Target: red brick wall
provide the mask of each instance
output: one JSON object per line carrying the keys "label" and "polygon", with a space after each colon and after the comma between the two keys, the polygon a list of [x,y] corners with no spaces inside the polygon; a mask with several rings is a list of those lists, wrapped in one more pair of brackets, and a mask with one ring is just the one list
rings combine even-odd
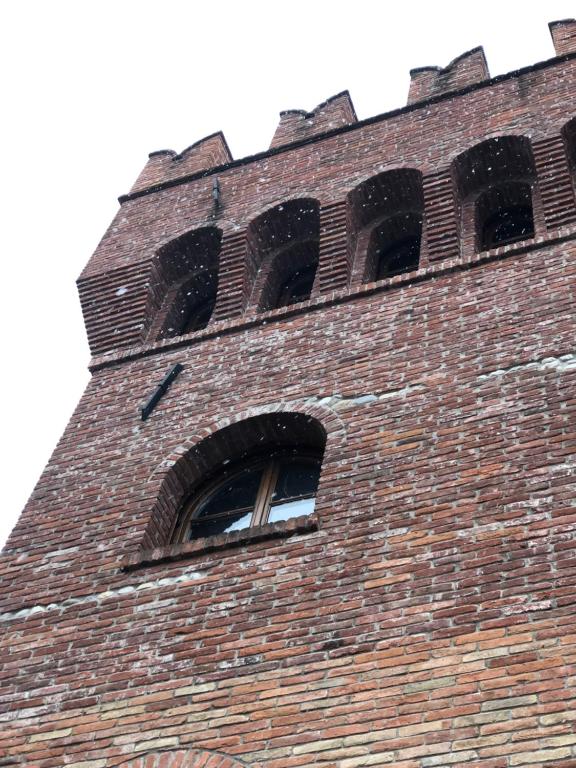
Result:
{"label": "red brick wall", "polygon": [[[298,766],[428,768],[451,765],[484,768],[576,765],[574,477],[576,230],[569,217],[561,226],[544,227],[534,241],[463,259],[457,246],[411,276],[319,293],[309,305],[229,318],[197,334],[95,358],[92,379],[1,557],[2,685],[0,715],[0,765],[67,768],[294,767]],[[391,166],[418,167],[425,176],[441,173],[462,150],[499,131],[527,135],[536,143],[556,134],[576,111],[571,60],[290,150],[219,172],[225,210],[217,220],[225,241],[261,212],[291,196],[314,197],[334,224],[320,259],[346,259],[346,219],[332,208],[360,181]],[[150,543],[169,544],[150,528],[157,500],[167,487],[177,501],[174,467],[203,439],[244,418],[287,411],[305,414],[325,425],[327,440],[313,525],[282,524],[190,547],[141,552]],[[146,266],[161,243],[209,220],[211,179],[200,179],[127,201],[86,269],[81,284],[89,328],[99,320],[111,340],[121,308],[107,300],[139,274],[135,315],[147,311]],[[139,408],[176,361],[185,366],[147,422],[140,421]],[[565,163],[553,156],[558,179],[568,179]],[[167,528],[175,509],[168,500],[163,510]],[[225,286],[241,285],[237,272],[224,278]]]}
{"label": "red brick wall", "polygon": [[[573,195],[562,145],[562,128],[576,113],[576,97],[573,86],[576,58],[487,85],[461,96],[412,107],[341,132],[333,137],[267,155],[252,162],[237,164],[217,173],[221,190],[221,205],[215,212],[212,194],[213,176],[202,177],[148,195],[127,199],[80,278],[79,287],[91,348],[94,354],[137,344],[145,338],[149,326],[150,286],[155,255],[162,246],[191,229],[201,226],[218,226],[223,234],[220,262],[220,303],[224,310],[215,314],[221,320],[241,313],[246,246],[245,237],[249,225],[260,213],[288,199],[305,197],[320,201],[321,217],[329,217],[334,204],[345,206],[346,197],[356,186],[377,173],[396,168],[414,168],[422,173],[426,199],[425,212],[431,261],[459,256],[458,203],[452,178],[453,159],[486,138],[506,134],[528,136],[538,159],[544,209],[549,211],[551,229],[576,221]],[[336,284],[326,284],[326,291],[346,285],[346,249],[334,259],[333,236],[321,242],[320,271],[328,260],[329,271],[344,275]],[[344,244],[346,233],[339,231],[336,236]]]}

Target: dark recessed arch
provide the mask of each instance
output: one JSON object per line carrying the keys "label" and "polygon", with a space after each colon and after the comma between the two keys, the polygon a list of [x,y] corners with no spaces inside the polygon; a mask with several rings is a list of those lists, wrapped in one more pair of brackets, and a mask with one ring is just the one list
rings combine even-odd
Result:
{"label": "dark recessed arch", "polygon": [[347,216],[349,235],[349,261],[352,265],[353,282],[367,282],[418,269],[423,234],[424,212],[424,200],[422,184],[422,174],[416,169],[402,168],[387,171],[366,180],[349,193],[347,200]]}
{"label": "dark recessed arch", "polygon": [[534,195],[536,188],[536,170],[530,140],[523,136],[503,136],[492,138],[475,145],[458,156],[452,163],[453,175],[458,192],[462,217],[461,228],[464,236],[473,239],[474,250],[481,251],[534,237]]}
{"label": "dark recessed arch", "polygon": [[298,198],[281,203],[266,211],[251,222],[247,230],[248,259],[245,280],[247,302],[261,311],[284,306],[309,299],[312,291],[319,259],[320,207],[317,200],[310,198]]}
{"label": "dark recessed arch", "polygon": [[153,289],[155,312],[149,335],[153,339],[161,339],[179,335],[203,328],[209,323],[215,303],[218,285],[219,257],[222,233],[217,227],[203,227],[186,233],[169,242],[158,251],[153,264]]}
{"label": "dark recessed arch", "polygon": [[572,180],[573,187],[576,189],[576,116],[566,123],[562,130],[562,134],[569,168]]}

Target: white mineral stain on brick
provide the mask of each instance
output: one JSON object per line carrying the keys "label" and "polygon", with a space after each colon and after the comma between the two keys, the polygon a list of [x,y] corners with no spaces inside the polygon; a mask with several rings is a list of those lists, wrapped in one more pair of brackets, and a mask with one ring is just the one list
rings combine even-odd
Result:
{"label": "white mineral stain on brick", "polygon": [[308,401],[311,405],[315,403],[336,409],[347,407],[351,405],[360,405],[369,404],[378,401],[405,397],[415,392],[420,392],[426,389],[425,385],[415,384],[409,384],[402,388],[383,392],[367,393],[346,396],[336,393],[320,397],[312,397]]}
{"label": "white mineral stain on brick", "polygon": [[539,601],[525,601],[518,604],[505,607],[502,610],[503,615],[511,615],[544,610],[551,609],[554,605],[553,601],[549,600],[543,600]]}
{"label": "white mineral stain on brick", "polygon": [[201,572],[189,570],[174,577],[169,577],[127,586],[77,598],[69,598],[59,603],[53,603],[33,606],[16,611],[0,614],[0,622],[10,621],[16,618],[25,618],[40,613],[63,610],[69,607],[93,603],[99,603],[108,599],[138,592],[144,590],[155,589],[198,580],[205,575]]}
{"label": "white mineral stain on brick", "polygon": [[519,371],[534,370],[544,371],[549,370],[555,370],[561,373],[571,370],[576,370],[576,353],[571,353],[556,357],[548,357],[522,364],[516,365],[501,369],[497,369],[488,373],[478,376],[478,380],[482,381],[496,377],[504,376],[509,373],[514,373]]}

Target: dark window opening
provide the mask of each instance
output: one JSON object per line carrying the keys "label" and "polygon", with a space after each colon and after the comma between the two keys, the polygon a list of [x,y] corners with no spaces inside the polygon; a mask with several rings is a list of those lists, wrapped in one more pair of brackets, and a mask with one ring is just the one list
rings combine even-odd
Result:
{"label": "dark window opening", "polygon": [[422,216],[417,213],[407,212],[388,218],[378,225],[372,232],[368,249],[368,257],[366,267],[365,280],[370,281],[383,279],[417,270],[419,265],[422,231]]}
{"label": "dark window opening", "polygon": [[180,528],[182,540],[197,539],[313,513],[320,472],[321,460],[316,456],[289,452],[258,458],[233,467],[207,486],[204,492],[196,495],[185,505]]}
{"label": "dark window opening", "polygon": [[186,233],[170,241],[159,249],[152,267],[150,288],[151,294],[150,306],[155,308],[156,314],[149,327],[148,339],[160,340],[203,329],[210,322],[217,294],[221,237],[221,231],[214,227],[203,227]]}
{"label": "dark window opening", "polygon": [[217,272],[202,270],[191,277],[178,291],[174,299],[169,315],[166,320],[161,337],[173,337],[204,329],[208,324],[212,316],[216,301],[217,283]]}
{"label": "dark window opening", "polygon": [[378,280],[413,271],[418,269],[421,241],[421,237],[418,235],[400,241],[385,249],[377,255],[377,259],[376,280]]}
{"label": "dark window opening", "polygon": [[260,306],[261,311],[269,310],[288,306],[309,300],[313,289],[318,263],[318,241],[305,241],[293,245],[279,252],[269,263],[269,272],[263,288]]}
{"label": "dark window opening", "polygon": [[310,297],[313,286],[316,270],[316,264],[298,269],[280,286],[276,307],[283,307],[308,300]]}
{"label": "dark window opening", "polygon": [[479,250],[486,250],[520,241],[534,237],[534,223],[530,185],[522,182],[515,182],[496,186],[484,192],[478,199],[476,204],[478,241]]}
{"label": "dark window opening", "polygon": [[421,247],[423,243],[424,200],[421,171],[411,168],[400,168],[386,171],[363,182],[350,192],[347,199],[347,217],[349,233],[348,250],[352,284],[375,281],[418,270]]}
{"label": "dark window opening", "polygon": [[282,203],[260,215],[248,226],[247,239],[249,259],[245,280],[247,304],[255,307],[259,311],[266,311],[306,301],[310,298],[319,257],[320,219],[319,205],[317,201],[309,198],[297,198]]}
{"label": "dark window opening", "polygon": [[461,217],[461,235],[466,249],[470,245],[477,252],[513,243],[534,237],[535,225],[533,210],[533,194],[537,189],[537,177],[530,140],[523,136],[500,136],[489,139],[468,149],[453,161],[452,171],[458,189]]}
{"label": "dark window opening", "polygon": [[196,305],[192,306],[189,310],[179,334],[184,334],[204,329],[208,324],[212,316],[216,301],[215,295],[205,300],[200,302]]}
{"label": "dark window opening", "polygon": [[519,206],[518,207],[500,210],[491,216],[484,224],[482,232],[482,249],[485,250],[529,238],[534,237],[534,227],[531,207]]}

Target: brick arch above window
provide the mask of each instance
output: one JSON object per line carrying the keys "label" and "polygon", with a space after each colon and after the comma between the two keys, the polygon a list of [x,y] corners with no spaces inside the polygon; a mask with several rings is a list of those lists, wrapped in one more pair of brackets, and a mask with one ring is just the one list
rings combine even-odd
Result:
{"label": "brick arch above window", "polygon": [[177,751],[148,753],[117,765],[117,768],[247,768],[248,764],[238,759],[222,753],[205,750],[175,750]]}
{"label": "brick arch above window", "polygon": [[192,435],[180,449],[168,457],[156,471],[157,483],[156,500],[141,546],[143,551],[167,544],[176,526],[179,511],[185,498],[220,466],[266,447],[277,449],[288,449],[296,446],[317,451],[324,456],[323,465],[327,465],[338,455],[346,440],[345,428],[340,416],[328,406],[309,401],[300,401],[259,407],[223,418]]}

